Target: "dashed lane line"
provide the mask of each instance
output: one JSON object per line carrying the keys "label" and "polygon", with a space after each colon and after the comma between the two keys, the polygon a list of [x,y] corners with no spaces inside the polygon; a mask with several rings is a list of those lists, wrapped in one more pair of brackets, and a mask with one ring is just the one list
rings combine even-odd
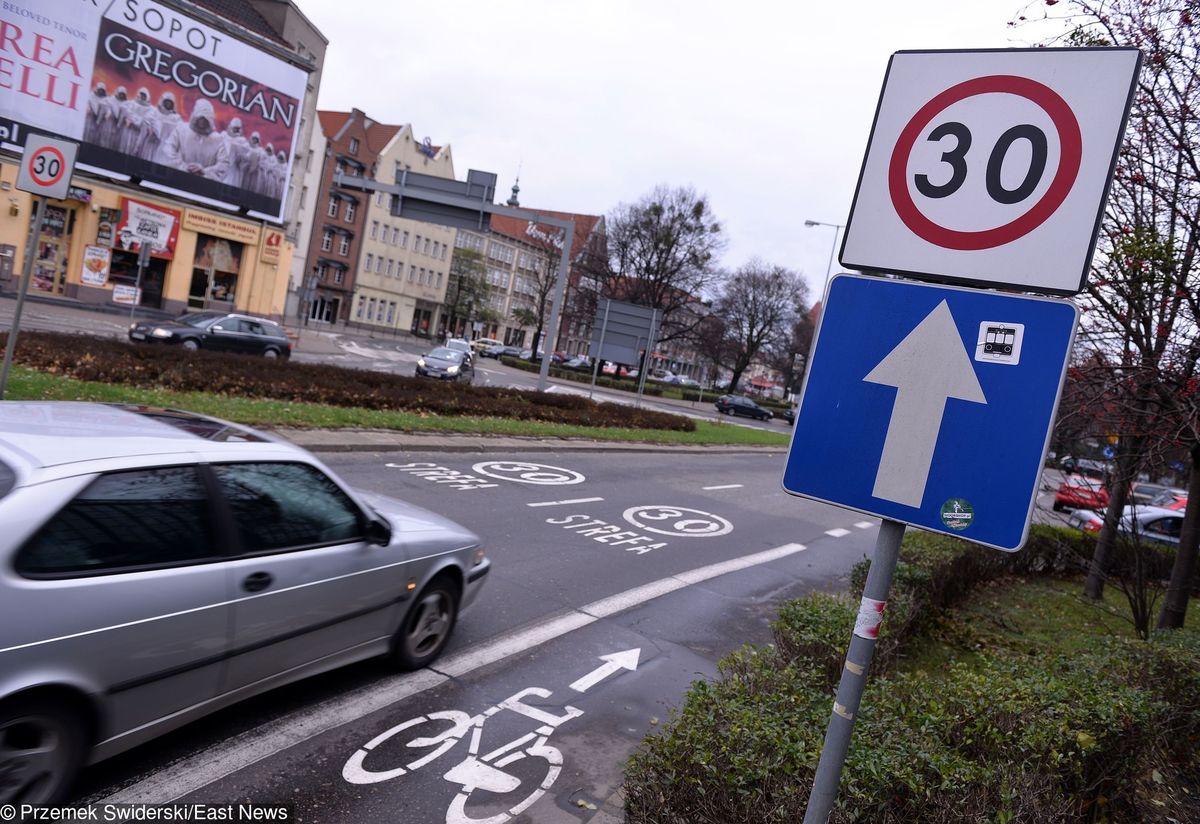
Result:
{"label": "dashed lane line", "polygon": [[850,534],[850,530],[845,529],[841,528],[826,530],[825,534],[830,536],[836,538],[844,537],[845,535]]}
{"label": "dashed lane line", "polygon": [[707,491],[743,488],[744,484],[728,484],[726,485],[721,485],[702,487],[702,490]]}
{"label": "dashed lane line", "polygon": [[601,497],[584,498],[528,503],[527,506],[532,507],[541,507],[552,506],[587,503],[604,501],[605,499]]}

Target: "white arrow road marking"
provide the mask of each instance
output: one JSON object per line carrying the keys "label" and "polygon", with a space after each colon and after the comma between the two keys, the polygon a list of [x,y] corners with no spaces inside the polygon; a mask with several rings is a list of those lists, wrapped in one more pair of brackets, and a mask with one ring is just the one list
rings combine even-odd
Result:
{"label": "white arrow road marking", "polygon": [[568,686],[571,689],[578,692],[585,692],[605,678],[621,669],[636,670],[640,654],[640,648],[634,648],[626,651],[600,656],[600,660],[607,662]]}
{"label": "white arrow road marking", "polygon": [[951,398],[983,404],[987,402],[947,303],[943,301],[865,377],[864,381],[896,387],[897,393],[872,493],[875,497],[913,507],[921,506],[947,399]]}

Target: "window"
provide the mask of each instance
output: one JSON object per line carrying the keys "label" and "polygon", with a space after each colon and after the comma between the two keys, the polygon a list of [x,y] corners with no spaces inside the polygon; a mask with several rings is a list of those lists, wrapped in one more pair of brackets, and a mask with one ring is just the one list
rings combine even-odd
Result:
{"label": "window", "polygon": [[383,271],[384,259],[381,254],[376,261],[375,272],[380,275]]}
{"label": "window", "polygon": [[391,277],[394,275],[394,267],[395,261],[392,259],[388,259],[387,264],[386,276]]}
{"label": "window", "polygon": [[400,243],[401,248],[407,248],[408,244],[409,236],[409,232],[404,230]]}
{"label": "window", "polygon": [[304,186],[301,190],[299,198],[299,207],[304,208],[306,204],[306,198],[308,190],[308,186]]}
{"label": "window", "polygon": [[436,288],[441,289],[443,280],[443,273],[438,272],[436,276]]}
{"label": "window", "polygon": [[374,260],[374,254],[368,253],[366,257],[365,271],[370,272],[372,268]]}
{"label": "window", "polygon": [[357,138],[351,138],[349,144],[349,150],[350,154],[355,155],[357,154],[359,149],[360,143]]}
{"label": "window", "polygon": [[447,244],[443,244],[441,249],[440,260],[445,261],[447,254]]}
{"label": "window", "polygon": [[344,256],[349,253],[350,243],[350,237],[344,234],[340,236],[339,249],[339,255]]}
{"label": "window", "polygon": [[432,248],[432,256],[436,258],[439,254],[440,242],[434,241]]}
{"label": "window", "polygon": [[338,212],[338,198],[332,195],[329,199],[327,214],[331,217],[336,217]]}
{"label": "window", "polygon": [[367,313],[367,321],[374,321],[375,310],[377,301],[376,298],[373,297],[369,299]]}
{"label": "window", "polygon": [[414,241],[413,248],[414,252],[419,252],[421,243],[421,235],[414,235]]}
{"label": "window", "polygon": [[370,232],[370,239],[374,240],[377,239],[379,228],[379,221],[372,221]]}
{"label": "window", "polygon": [[400,229],[397,227],[393,227],[392,234],[392,238],[391,242],[395,245],[399,245],[400,235]]}
{"label": "window", "polygon": [[416,265],[410,265],[407,281],[410,283],[414,282],[416,274]]}
{"label": "window", "polygon": [[396,303],[393,301],[389,301],[388,305],[386,322],[389,324],[392,324],[394,320],[394,316],[396,307]]}
{"label": "window", "polygon": [[376,192],[376,206],[382,208],[384,203],[385,192]]}
{"label": "window", "polygon": [[421,267],[419,270],[419,276],[418,281],[420,285],[427,285],[427,273],[425,268]]}
{"label": "window", "polygon": [[493,241],[488,245],[488,256],[494,260],[509,264],[513,263],[515,255],[514,249],[497,243]]}
{"label": "window", "polygon": [[343,220],[348,223],[353,223],[355,212],[355,203],[347,201]]}
{"label": "window", "polygon": [[194,466],[134,470],[107,474],[97,478],[24,545],[15,562],[19,572],[33,576],[75,574],[189,563],[213,559],[208,499]]}
{"label": "window", "polygon": [[430,255],[431,239],[427,237],[424,239],[422,252],[426,255]]}
{"label": "window", "polygon": [[360,296],[358,302],[356,309],[356,317],[360,319],[364,317],[364,308],[366,300],[365,296]]}
{"label": "window", "polygon": [[322,237],[321,250],[327,252],[332,249],[333,232],[327,228],[324,232]]}
{"label": "window", "polygon": [[240,463],[213,466],[219,487],[229,504],[239,532],[243,553],[255,553],[296,549],[362,540],[363,522],[358,509],[335,483],[316,468],[303,464],[281,463]]}
{"label": "window", "polygon": [[344,280],[344,270],[340,268],[336,268],[334,276],[334,284],[342,284]]}
{"label": "window", "polygon": [[344,173],[344,165],[341,160],[337,160],[335,166],[335,175]]}
{"label": "window", "polygon": [[313,150],[310,149],[307,153],[305,167],[305,171],[311,171],[314,154]]}
{"label": "window", "polygon": [[321,263],[316,266],[315,271],[319,280],[324,281],[325,279],[327,267],[325,263]]}

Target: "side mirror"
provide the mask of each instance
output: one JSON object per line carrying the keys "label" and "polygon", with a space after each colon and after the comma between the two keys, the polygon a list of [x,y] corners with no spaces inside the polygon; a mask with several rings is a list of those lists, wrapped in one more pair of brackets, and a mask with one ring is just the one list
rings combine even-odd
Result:
{"label": "side mirror", "polygon": [[366,539],[369,544],[381,546],[386,546],[390,544],[392,537],[392,528],[384,519],[376,517],[368,521],[366,529]]}
{"label": "side mirror", "polygon": [[225,331],[225,327],[221,325],[215,325],[211,327],[212,331],[216,331],[218,332]]}

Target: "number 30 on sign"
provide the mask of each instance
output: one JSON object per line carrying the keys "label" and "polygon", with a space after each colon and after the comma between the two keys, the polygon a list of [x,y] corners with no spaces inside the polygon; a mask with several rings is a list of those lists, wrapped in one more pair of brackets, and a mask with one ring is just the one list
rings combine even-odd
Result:
{"label": "number 30 on sign", "polygon": [[839,260],[848,268],[899,273],[941,282],[1011,286],[1057,294],[1074,294],[1083,288],[1141,57],[1139,50],[1127,48],[1090,48],[896,53],[890,61]]}
{"label": "number 30 on sign", "polygon": [[36,135],[27,138],[18,174],[17,189],[50,198],[62,199],[66,196],[74,168],[77,146],[74,142]]}

